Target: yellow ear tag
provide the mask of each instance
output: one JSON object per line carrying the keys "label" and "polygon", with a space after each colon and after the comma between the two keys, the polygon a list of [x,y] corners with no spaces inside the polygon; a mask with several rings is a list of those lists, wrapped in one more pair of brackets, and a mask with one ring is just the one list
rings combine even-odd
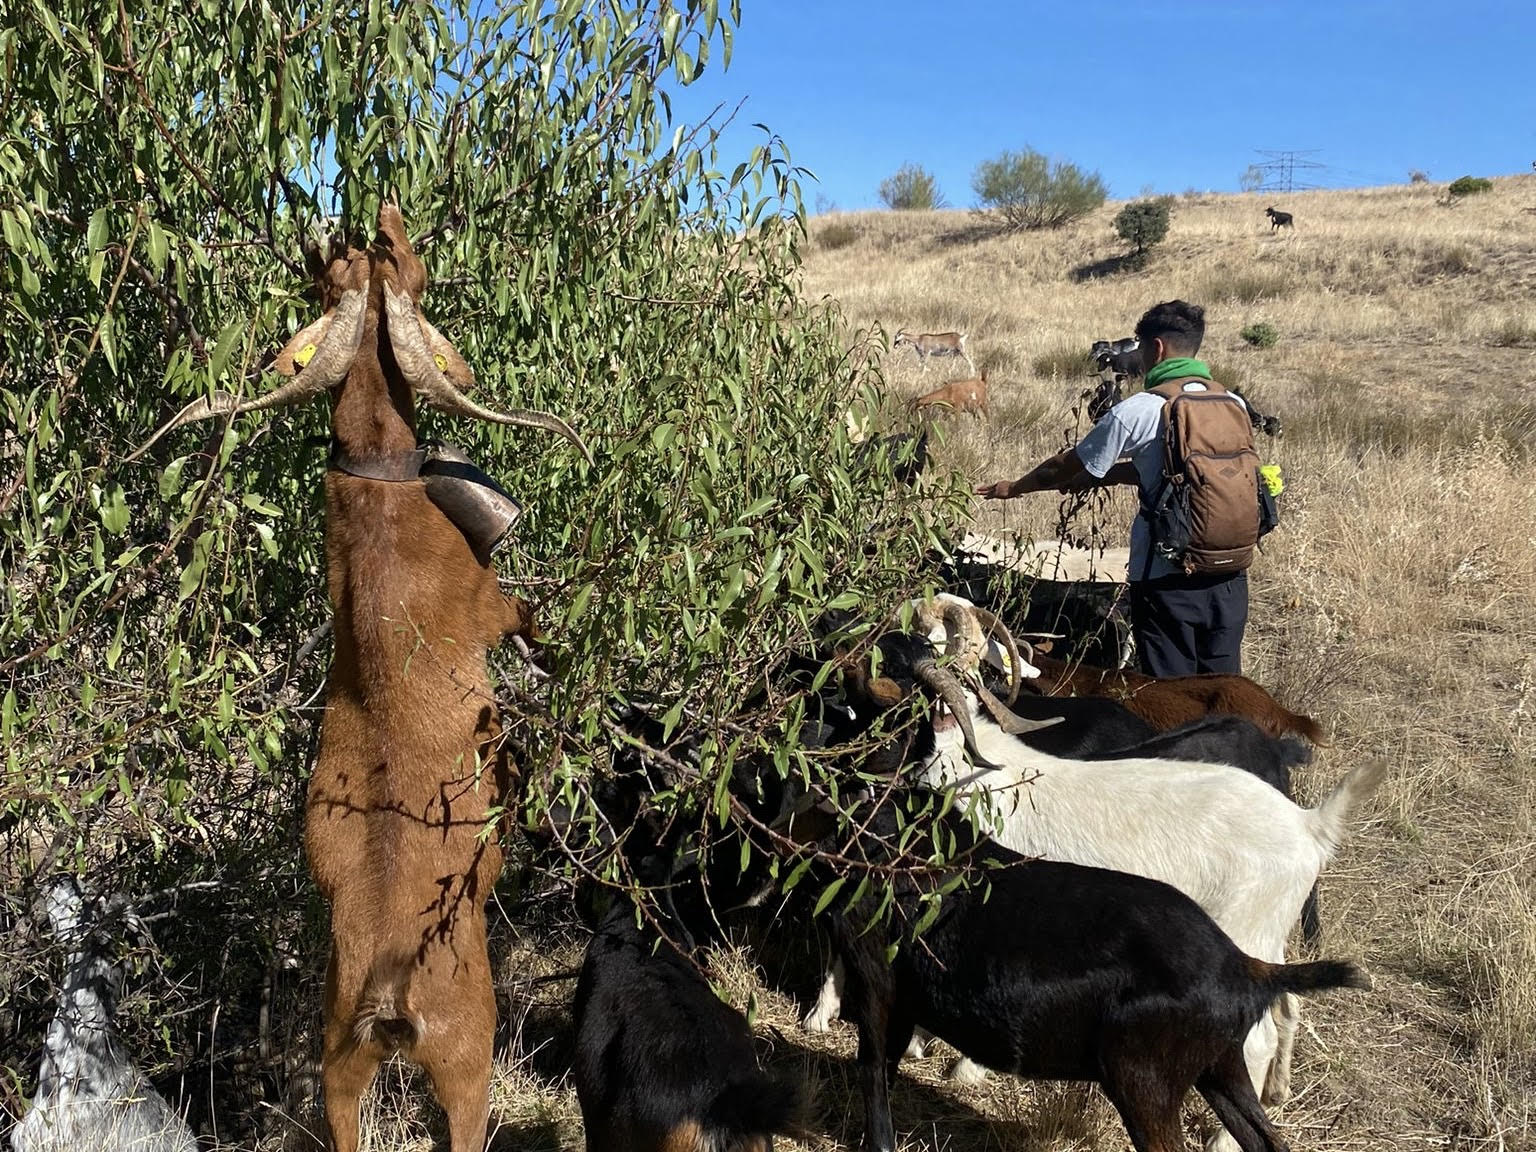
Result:
{"label": "yellow ear tag", "polygon": [[434,354],[433,359],[436,366],[440,372],[445,372],[447,367],[447,362],[445,357],[440,354]]}
{"label": "yellow ear tag", "polygon": [[313,343],[308,343],[296,352],[293,357],[293,362],[301,368],[307,366],[317,349],[317,345]]}

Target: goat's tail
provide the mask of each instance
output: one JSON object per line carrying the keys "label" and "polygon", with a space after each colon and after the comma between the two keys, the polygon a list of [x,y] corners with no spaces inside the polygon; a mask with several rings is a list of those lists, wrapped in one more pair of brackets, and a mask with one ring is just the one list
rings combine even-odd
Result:
{"label": "goat's tail", "polygon": [[1330,743],[1325,730],[1318,721],[1306,715],[1292,712],[1280,707],[1279,709],[1284,720],[1284,727],[1286,731],[1292,732],[1303,737],[1312,744],[1319,747],[1328,747]]}
{"label": "goat's tail", "polygon": [[419,1040],[425,1030],[425,1021],[410,1003],[410,978],[415,965],[413,953],[401,952],[381,957],[374,961],[364,985],[353,1026],[355,1041],[360,1045],[375,1043],[390,1049],[408,1048]]}
{"label": "goat's tail", "polygon": [[1329,854],[1335,851],[1347,836],[1347,823],[1353,812],[1381,786],[1387,775],[1387,763],[1383,760],[1375,760],[1354,769],[1346,776],[1320,806],[1310,811],[1314,829]]}
{"label": "goat's tail", "polygon": [[755,1076],[728,1084],[708,1106],[706,1126],[725,1137],[725,1148],[751,1147],[751,1138],[771,1134],[802,1135],[803,1094],[798,1082]]}
{"label": "goat's tail", "polygon": [[1251,958],[1249,962],[1257,982],[1276,998],[1285,993],[1304,995],[1340,988],[1370,989],[1372,985],[1369,975],[1352,961],[1331,960],[1286,964],[1271,964]]}

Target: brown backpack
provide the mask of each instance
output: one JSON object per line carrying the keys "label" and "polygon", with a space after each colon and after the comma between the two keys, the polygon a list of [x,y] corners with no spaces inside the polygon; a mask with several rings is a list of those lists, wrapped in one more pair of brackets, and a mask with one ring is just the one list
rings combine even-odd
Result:
{"label": "brown backpack", "polygon": [[[1163,483],[1148,514],[1154,552],[1181,566],[1186,573],[1237,573],[1250,567],[1260,535],[1260,507],[1259,458],[1253,443],[1251,422],[1244,404],[1218,383],[1193,376],[1166,382],[1148,390],[1166,399],[1162,416],[1164,455]],[[1202,390],[1184,391],[1186,385],[1197,382],[1205,386]]]}

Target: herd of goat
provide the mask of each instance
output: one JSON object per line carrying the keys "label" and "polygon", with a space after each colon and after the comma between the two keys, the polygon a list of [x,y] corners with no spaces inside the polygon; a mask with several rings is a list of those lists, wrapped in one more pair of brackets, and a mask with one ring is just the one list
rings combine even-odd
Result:
{"label": "herd of goat", "polygon": [[[1349,961],[1285,962],[1288,936],[1299,921],[1309,947],[1321,944],[1317,879],[1385,772],[1380,763],[1354,767],[1316,808],[1296,804],[1290,780],[1324,732],[1241,675],[1159,680],[1037,652],[1023,637],[1063,629],[1089,655],[1098,621],[1041,620],[1043,581],[1018,614],[1015,583],[950,566],[951,592],[897,606],[877,628],[833,611],[782,674],[808,702],[802,738],[828,765],[825,781],[807,781],[752,756],[738,760],[729,783],[735,818],[703,854],[650,800],[698,762],[698,735],[665,733],[643,713],[615,708],[612,770],[589,779],[592,812],[554,806],[545,825],[554,837],[586,818],[638,888],[591,890],[596,924],[574,994],[575,1081],[589,1152],[766,1152],[774,1135],[808,1131],[803,1086],[761,1070],[748,1021],[713,992],[697,956],[730,922],[771,913],[776,932],[825,937],[833,960],[806,1026],[825,1029],[840,1014],[855,1026],[865,1149],[895,1152],[890,1096],[904,1052],[936,1035],[961,1053],[958,1080],[996,1073],[1100,1084],[1139,1152],[1183,1148],[1181,1106],[1193,1089],[1217,1118],[1207,1149],[1277,1152],[1285,1147],[1262,1106],[1287,1100],[1300,997],[1369,983]],[[464,398],[470,369],[417,310],[427,279],[396,209],[383,208],[374,241],[308,257],[323,312],[276,360],[293,379],[258,401],[197,401],[162,427],[334,393],[332,462],[326,477],[326,551],[336,644],[306,812],[305,853],[332,915],[320,1074],[330,1148],[356,1152],[361,1098],[381,1062],[396,1053],[423,1067],[446,1114],[452,1152],[482,1152],[486,1141],[495,1013],[484,909],[502,862],[499,841],[482,833],[506,797],[511,769],[486,671],[487,652],[506,636],[536,639],[530,607],[499,590],[490,556],[496,541],[434,477],[415,442],[414,400],[473,418],[543,426],[586,448],[564,423],[543,413],[490,411]],[[191,1152],[194,1136],[133,1065],[111,1023],[122,980],[109,939],[131,916],[61,880],[47,890],[48,916],[68,959],[31,1109],[12,1134],[14,1152],[90,1149]],[[807,878],[786,895],[773,866],[798,862]],[[852,896],[813,904],[844,877]]]}

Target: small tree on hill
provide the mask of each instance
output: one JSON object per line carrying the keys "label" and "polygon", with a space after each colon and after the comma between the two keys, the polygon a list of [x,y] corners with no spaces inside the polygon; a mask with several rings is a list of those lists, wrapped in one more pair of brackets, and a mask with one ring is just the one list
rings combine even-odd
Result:
{"label": "small tree on hill", "polygon": [[1261,189],[1265,180],[1265,171],[1258,165],[1250,164],[1239,177],[1239,185],[1241,190],[1245,192],[1253,192]]}
{"label": "small tree on hill", "polygon": [[1447,190],[1448,196],[1453,199],[1473,195],[1483,194],[1492,190],[1493,185],[1490,180],[1467,175],[1452,181]]}
{"label": "small tree on hill", "polygon": [[1007,231],[1060,227],[1093,211],[1102,205],[1107,195],[1107,188],[1101,176],[1065,161],[1052,162],[1042,153],[1028,148],[1018,152],[1006,152],[979,165],[973,176],[972,185],[982,212],[991,216]]}
{"label": "small tree on hill", "polygon": [[1137,264],[1144,262],[1148,251],[1166,237],[1170,220],[1170,206],[1167,197],[1137,201],[1127,204],[1116,216],[1114,222],[1115,231],[1124,240],[1134,246],[1131,261]]}
{"label": "small tree on hill", "polygon": [[896,173],[881,182],[877,193],[882,201],[890,210],[932,210],[946,207],[946,202],[933,175],[920,165],[908,163],[901,166]]}

